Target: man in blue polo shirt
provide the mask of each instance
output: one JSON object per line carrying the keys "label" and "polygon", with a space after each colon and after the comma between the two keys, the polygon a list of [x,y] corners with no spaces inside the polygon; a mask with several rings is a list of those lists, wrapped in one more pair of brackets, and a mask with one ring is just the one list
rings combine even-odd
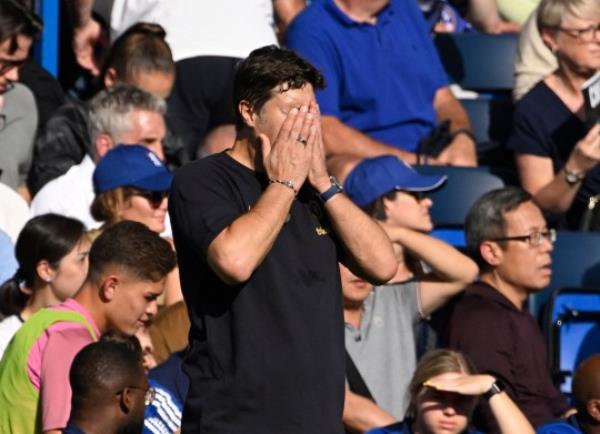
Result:
{"label": "man in blue polo shirt", "polygon": [[446,75],[430,37],[423,17],[415,0],[316,0],[297,17],[290,26],[287,35],[287,44],[321,70],[327,83],[326,89],[318,92],[317,97],[321,109],[325,143],[329,156],[341,156],[349,161],[391,153],[410,163],[417,163],[417,142],[430,133],[437,123],[446,119],[450,121],[451,143],[437,158],[429,159],[430,163],[461,165],[476,165],[475,147],[467,114],[449,90]]}

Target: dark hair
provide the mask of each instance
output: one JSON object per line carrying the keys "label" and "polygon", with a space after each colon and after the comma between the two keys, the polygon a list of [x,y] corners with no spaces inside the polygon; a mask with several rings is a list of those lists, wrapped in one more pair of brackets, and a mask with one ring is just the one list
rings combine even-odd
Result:
{"label": "dark hair", "polygon": [[249,56],[238,64],[234,80],[234,109],[236,116],[236,125],[238,129],[243,128],[244,124],[237,105],[242,101],[248,101],[254,111],[259,111],[272,96],[273,89],[278,85],[282,86],[280,92],[284,92],[290,89],[299,89],[309,82],[315,90],[324,88],[325,84],[322,74],[313,66],[290,50],[271,45],[257,49],[251,52]]}
{"label": "dark hair", "polygon": [[156,282],[165,277],[176,265],[176,256],[170,244],[156,233],[141,223],[126,220],[108,226],[96,239],[92,245],[89,256],[89,278],[94,279],[99,278],[106,268],[112,265],[123,267],[129,272],[141,279]]}
{"label": "dark hair", "polygon": [[370,203],[363,207],[363,209],[368,215],[377,220],[381,221],[385,221],[386,219],[384,204],[384,199],[391,201],[395,200],[398,190],[392,190],[379,197],[374,201]]}
{"label": "dark hair", "polygon": [[103,64],[101,77],[105,77],[108,68],[114,68],[116,74],[120,81],[131,83],[142,73],[159,72],[167,74],[174,73],[175,67],[170,47],[165,40],[166,32],[159,24],[139,22],[130,27],[120,36],[114,42]]}
{"label": "dark hair", "polygon": [[467,248],[470,254],[482,269],[489,268],[489,264],[481,257],[480,250],[480,246],[484,241],[505,236],[506,223],[504,217],[506,213],[515,209],[524,203],[532,200],[531,195],[525,191],[517,187],[506,187],[499,189],[493,190],[481,196],[473,205],[469,211],[466,220],[465,228],[467,243]]}
{"label": "dark hair", "polygon": [[0,287],[0,313],[5,316],[17,314],[22,311],[31,295],[24,292],[20,289],[21,282],[30,290],[35,290],[35,283],[37,276],[37,266],[41,260],[46,260],[52,268],[57,268],[61,259],[69,253],[86,234],[85,226],[78,220],[55,214],[44,214],[31,219],[25,224],[18,237],[15,248],[15,254],[19,267],[15,275]]}
{"label": "dark hair", "polygon": [[17,0],[0,0],[0,43],[10,39],[9,52],[12,55],[18,48],[17,36],[22,35],[35,39],[41,31],[43,26],[41,19],[35,14],[25,5]]}
{"label": "dark hair", "polygon": [[75,416],[84,416],[80,413],[86,410],[87,405],[113,401],[115,393],[128,386],[135,386],[134,381],[145,373],[142,364],[142,352],[138,340],[134,337],[127,337],[114,334],[107,334],[97,342],[85,346],[74,358],[69,373],[69,377],[72,393],[72,411]]}

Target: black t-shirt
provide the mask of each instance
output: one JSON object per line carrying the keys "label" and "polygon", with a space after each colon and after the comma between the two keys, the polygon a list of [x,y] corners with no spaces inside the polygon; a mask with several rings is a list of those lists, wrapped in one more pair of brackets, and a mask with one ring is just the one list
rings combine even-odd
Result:
{"label": "black t-shirt", "polygon": [[[536,86],[517,103],[514,116],[512,133],[508,141],[508,147],[517,153],[526,154],[531,154],[552,159],[554,173],[562,169],[577,142],[583,138],[589,129],[562,101],[544,82],[540,81]],[[593,170],[588,173],[576,195],[573,205],[566,216],[566,226],[575,230],[579,225],[581,214],[587,203],[590,196],[600,193],[600,166],[596,166]]]}
{"label": "black t-shirt", "polygon": [[206,255],[209,245],[220,232],[254,205],[268,185],[267,177],[241,165],[224,152],[189,164],[176,173],[170,197],[170,215],[179,262],[181,281],[191,320],[190,349],[184,361],[184,369],[190,377],[191,384],[183,415],[183,432],[192,433],[343,433],[341,421],[344,395],[344,344],[341,287],[337,264],[338,247],[329,230],[322,206],[310,188],[303,187],[291,208],[290,215],[270,251],[248,281],[238,286],[228,286],[219,279],[207,264]]}

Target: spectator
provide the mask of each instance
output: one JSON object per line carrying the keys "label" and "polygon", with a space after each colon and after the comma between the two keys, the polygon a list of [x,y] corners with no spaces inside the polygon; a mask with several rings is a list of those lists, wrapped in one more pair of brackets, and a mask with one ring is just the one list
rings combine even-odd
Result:
{"label": "spectator", "polygon": [[394,425],[369,431],[369,434],[483,434],[470,429],[471,415],[479,397],[489,403],[493,416],[500,427],[500,434],[533,434],[534,430],[517,406],[503,390],[500,382],[491,375],[477,375],[472,363],[461,354],[450,350],[436,350],[425,355],[419,363],[410,384],[410,415],[403,421]]}
{"label": "spectator", "polygon": [[[107,55],[99,81],[99,87],[110,88],[119,84],[128,84],[165,98],[169,95],[173,84],[175,67],[170,49],[165,40],[165,32],[159,25],[147,23],[136,23],[115,41]],[[76,100],[72,100],[59,109],[51,119],[47,127],[40,132],[36,140],[33,165],[28,178],[28,186],[34,196],[48,182],[64,174],[72,166],[81,162],[89,151],[90,144],[94,144],[94,138],[90,131],[90,117],[88,105]],[[164,150],[167,163],[176,167],[186,162],[180,144],[176,138],[168,133],[165,139]]]}
{"label": "spectator", "polygon": [[392,241],[399,265],[395,275],[387,284],[375,287],[351,273],[345,266],[340,266],[344,299],[344,310],[346,351],[372,396],[360,396],[360,389],[356,389],[351,373],[347,368],[347,381],[350,387],[346,392],[344,419],[347,430],[362,432],[403,419],[408,405],[408,386],[417,361],[415,334],[422,319],[426,318],[476,278],[478,270],[474,262],[447,244],[426,234],[433,229],[429,210],[433,202],[424,196],[426,192],[440,187],[445,181],[445,177],[428,177],[419,174],[394,156],[383,156],[362,161],[345,181],[346,191],[351,199],[380,223]]}
{"label": "spectator", "polygon": [[0,323],[0,360],[10,340],[23,323],[41,308],[58,305],[74,295],[84,282],[88,269],[88,255],[90,247],[90,241],[81,222],[73,219],[53,214],[47,214],[30,219],[19,235],[15,248],[15,255],[18,262],[18,268],[14,276],[0,286],[0,315],[3,319]]}
{"label": "spectator", "polygon": [[141,144],[156,153],[160,159],[164,157],[162,143],[166,133],[166,129],[164,121],[165,103],[162,98],[129,85],[120,85],[113,88],[105,90],[96,95],[90,104],[90,122],[92,140],[89,144],[87,154],[78,165],[71,167],[68,172],[49,183],[35,196],[31,206],[33,215],[37,215],[52,212],[78,218],[90,229],[97,228],[99,224],[90,214],[90,206],[94,198],[92,177],[96,163],[111,149],[118,144]]}
{"label": "spectator", "polygon": [[582,214],[587,207],[590,197],[600,193],[600,168],[597,164],[600,160],[600,125],[590,126],[584,119],[582,111],[584,99],[581,89],[582,84],[600,70],[600,32],[598,28],[600,21],[600,5],[597,0],[542,0],[538,10],[538,26],[545,44],[555,53],[558,61],[558,69],[536,85],[518,103],[515,110],[512,133],[507,145],[515,151],[519,176],[524,189],[532,194],[536,203],[546,212],[564,217],[560,225],[570,229],[577,229],[580,225]]}
{"label": "spectator", "polygon": [[390,242],[382,230],[343,194],[338,183],[327,174],[313,89],[322,85],[322,77],[318,71],[290,51],[271,46],[256,50],[237,67],[234,90],[239,135],[232,149],[190,164],[178,171],[173,183],[169,203],[183,289],[191,320],[190,345],[183,367],[190,377],[190,387],[184,411],[182,431],[233,432],[340,433],[344,392],[342,316],[341,291],[337,263],[338,257],[367,279],[381,283],[391,278],[397,267]]}
{"label": "spectator", "polygon": [[19,79],[18,71],[20,66],[27,60],[32,43],[41,30],[42,26],[40,19],[16,0],[9,0],[0,2],[0,147],[2,151],[0,158],[0,181],[19,192],[28,201],[32,200],[25,185],[25,179],[30,166],[33,152],[33,141],[37,126],[37,112],[34,99],[31,91],[21,84],[15,83]]}
{"label": "spectator", "polygon": [[71,412],[68,424],[62,434],[84,434],[101,433],[106,434],[141,433],[144,420],[144,405],[152,403],[154,391],[149,386],[142,364],[139,344],[132,338],[120,341],[104,339],[86,346],[76,355],[70,368],[69,379],[72,392]]}
{"label": "spectator", "polygon": [[600,398],[600,355],[594,355],[582,362],[576,371],[572,384],[572,388],[574,403],[577,412],[565,419],[549,423],[541,427],[537,430],[537,434],[597,434],[600,423],[600,410],[599,406]]}
{"label": "spectator", "polygon": [[[515,187],[511,187],[488,192],[475,202],[468,214],[466,222],[466,233],[468,249],[478,260],[481,272],[479,282],[467,287],[463,295],[455,304],[448,321],[445,325],[448,346],[464,353],[472,359],[480,372],[492,375],[504,383],[508,394],[516,403],[534,427],[560,416],[569,409],[565,399],[552,383],[546,363],[547,357],[543,338],[535,320],[527,311],[524,305],[529,295],[548,286],[551,275],[551,253],[556,232],[547,228],[546,222],[539,208],[533,203],[529,194]],[[474,422],[477,428],[488,433],[500,432],[488,405],[482,402],[476,410]]]}
{"label": "spectator", "polygon": [[[429,159],[430,163],[474,166],[477,162],[475,144],[466,112],[449,90],[446,76],[416,1],[386,0],[326,0],[311,3],[291,24],[287,36],[288,46],[313,63],[324,75],[328,87],[316,94],[323,117],[323,131],[327,155],[337,156],[351,164],[352,160],[389,154],[394,155],[412,164],[417,163],[417,153],[426,154],[424,149],[419,150],[419,142],[423,139],[445,148],[438,157]],[[445,127],[435,125],[446,120],[450,122],[450,131],[443,133]]]}
{"label": "spectator", "polygon": [[556,70],[558,66],[556,57],[543,41],[538,26],[537,13],[537,7],[524,24],[519,36],[515,62],[515,81],[513,91],[513,99],[515,102],[521,99],[535,85]]}
{"label": "spectator", "polygon": [[[165,222],[167,215],[167,196],[172,180],[172,175],[162,163],[157,155],[144,146],[138,145],[119,145],[108,152],[100,161],[94,171],[93,180],[96,195],[91,206],[91,213],[94,218],[102,223],[101,230],[108,225],[124,220],[130,220],[140,222],[159,234],[165,231]],[[167,277],[164,298],[164,303],[170,305],[183,299],[179,278],[179,271],[176,267]],[[91,236],[97,236],[97,232]]]}
{"label": "spectator", "polygon": [[39,311],[24,324],[11,341],[0,364],[0,428],[1,432],[41,432],[58,434],[65,428],[70,412],[71,392],[68,381],[68,373],[73,358],[85,346],[97,340],[100,335],[108,331],[114,331],[127,335],[133,335],[139,327],[156,313],[157,306],[156,299],[162,294],[166,275],[175,267],[175,257],[170,245],[145,226],[136,222],[120,222],[105,230],[94,242],[90,251],[89,272],[82,287],[75,296],[59,306]]}
{"label": "spectator", "polygon": [[[284,33],[288,23],[304,6],[305,0],[223,0],[216,2],[177,0],[169,0],[133,2],[126,0],[111,1],[110,15],[105,18],[110,24],[112,34],[117,35],[130,25],[138,21],[158,22],[166,29],[177,65],[177,79],[169,103],[168,118],[175,131],[184,140],[189,158],[196,158],[199,148],[204,155],[231,147],[235,139],[235,114],[232,108],[233,77],[236,64],[256,48],[276,43],[275,23],[280,34]],[[93,20],[91,14],[93,0],[81,0],[72,3],[76,17],[74,46],[78,61],[85,69],[98,73],[97,61],[94,55],[94,43],[99,42],[101,34],[98,23]]]}

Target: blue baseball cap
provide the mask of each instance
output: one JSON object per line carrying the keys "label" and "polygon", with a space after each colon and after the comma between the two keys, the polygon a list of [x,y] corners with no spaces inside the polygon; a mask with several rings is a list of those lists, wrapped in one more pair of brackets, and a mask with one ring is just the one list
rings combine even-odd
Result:
{"label": "blue baseball cap", "polygon": [[127,186],[152,191],[169,191],[173,176],[157,155],[144,146],[138,145],[118,145],[105,154],[98,163],[93,175],[94,192],[98,194],[120,187]]}
{"label": "blue baseball cap", "polygon": [[434,190],[442,185],[446,180],[447,176],[426,176],[415,171],[410,165],[394,156],[387,155],[363,160],[351,171],[346,180],[344,186],[345,191],[352,201],[360,207],[364,207],[389,192],[395,190],[422,192]]}

